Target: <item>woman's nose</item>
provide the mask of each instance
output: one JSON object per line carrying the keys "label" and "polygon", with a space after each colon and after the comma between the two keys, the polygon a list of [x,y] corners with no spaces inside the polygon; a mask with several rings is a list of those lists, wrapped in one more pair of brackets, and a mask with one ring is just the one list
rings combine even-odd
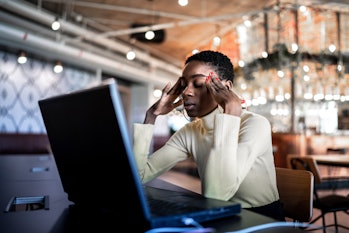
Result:
{"label": "woman's nose", "polygon": [[189,85],[188,84],[184,90],[183,90],[182,94],[186,96],[190,95],[191,97],[193,94],[192,87]]}

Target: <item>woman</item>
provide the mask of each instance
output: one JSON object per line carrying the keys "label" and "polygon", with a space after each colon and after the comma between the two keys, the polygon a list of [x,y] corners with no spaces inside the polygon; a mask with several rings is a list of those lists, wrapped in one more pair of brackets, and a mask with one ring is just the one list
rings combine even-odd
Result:
{"label": "woman", "polygon": [[[191,157],[195,160],[201,181],[202,194],[206,197],[239,202],[243,207],[275,218],[279,220],[284,220],[278,194],[272,148],[270,123],[266,118],[241,108],[241,99],[233,91],[234,72],[232,63],[227,56],[219,52],[207,50],[193,55],[186,60],[182,75],[171,89],[170,83],[165,86],[161,98],[147,110],[144,123],[134,125],[134,151],[140,176],[143,182],[149,181],[167,171],[178,163]],[[163,147],[149,155],[154,125],[157,116],[166,114],[183,104],[188,116],[194,120],[175,132]]]}

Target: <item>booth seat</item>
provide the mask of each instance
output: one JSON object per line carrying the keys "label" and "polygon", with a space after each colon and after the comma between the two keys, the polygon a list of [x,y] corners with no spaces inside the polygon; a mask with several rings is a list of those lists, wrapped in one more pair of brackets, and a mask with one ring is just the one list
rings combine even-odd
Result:
{"label": "booth seat", "polygon": [[0,155],[19,154],[46,154],[50,153],[50,146],[48,138],[46,134],[20,133],[0,133]]}

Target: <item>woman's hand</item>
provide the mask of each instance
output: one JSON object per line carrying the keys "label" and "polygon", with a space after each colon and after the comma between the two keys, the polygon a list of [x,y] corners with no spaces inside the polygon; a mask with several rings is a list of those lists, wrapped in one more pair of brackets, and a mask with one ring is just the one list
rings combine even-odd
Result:
{"label": "woman's hand", "polygon": [[232,86],[232,85],[227,84],[229,83],[224,84],[225,81],[220,81],[220,79],[211,74],[210,74],[206,80],[206,85],[211,94],[217,103],[224,109],[224,113],[230,114],[233,115],[241,117],[240,116],[242,111],[241,100],[239,96],[233,91]]}
{"label": "woman's hand", "polygon": [[176,100],[182,93],[185,87],[183,83],[182,78],[179,78],[173,87],[171,89],[171,83],[169,83],[163,88],[161,98],[157,101],[148,109],[146,113],[146,117],[144,121],[145,124],[154,124],[157,116],[162,115],[168,114],[170,112],[174,109],[183,104],[183,100],[180,98],[177,102]]}

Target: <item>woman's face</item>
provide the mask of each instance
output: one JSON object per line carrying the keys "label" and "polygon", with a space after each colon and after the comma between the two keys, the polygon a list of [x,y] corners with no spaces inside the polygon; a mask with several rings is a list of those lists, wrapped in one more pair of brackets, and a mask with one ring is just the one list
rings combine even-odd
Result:
{"label": "woman's face", "polygon": [[218,106],[217,104],[211,95],[205,84],[206,78],[210,73],[210,72],[214,72],[211,67],[202,62],[196,61],[190,61],[184,68],[182,74],[182,78],[183,82],[186,87],[182,93],[182,97],[184,101],[184,107],[189,117],[201,117],[209,113]]}

